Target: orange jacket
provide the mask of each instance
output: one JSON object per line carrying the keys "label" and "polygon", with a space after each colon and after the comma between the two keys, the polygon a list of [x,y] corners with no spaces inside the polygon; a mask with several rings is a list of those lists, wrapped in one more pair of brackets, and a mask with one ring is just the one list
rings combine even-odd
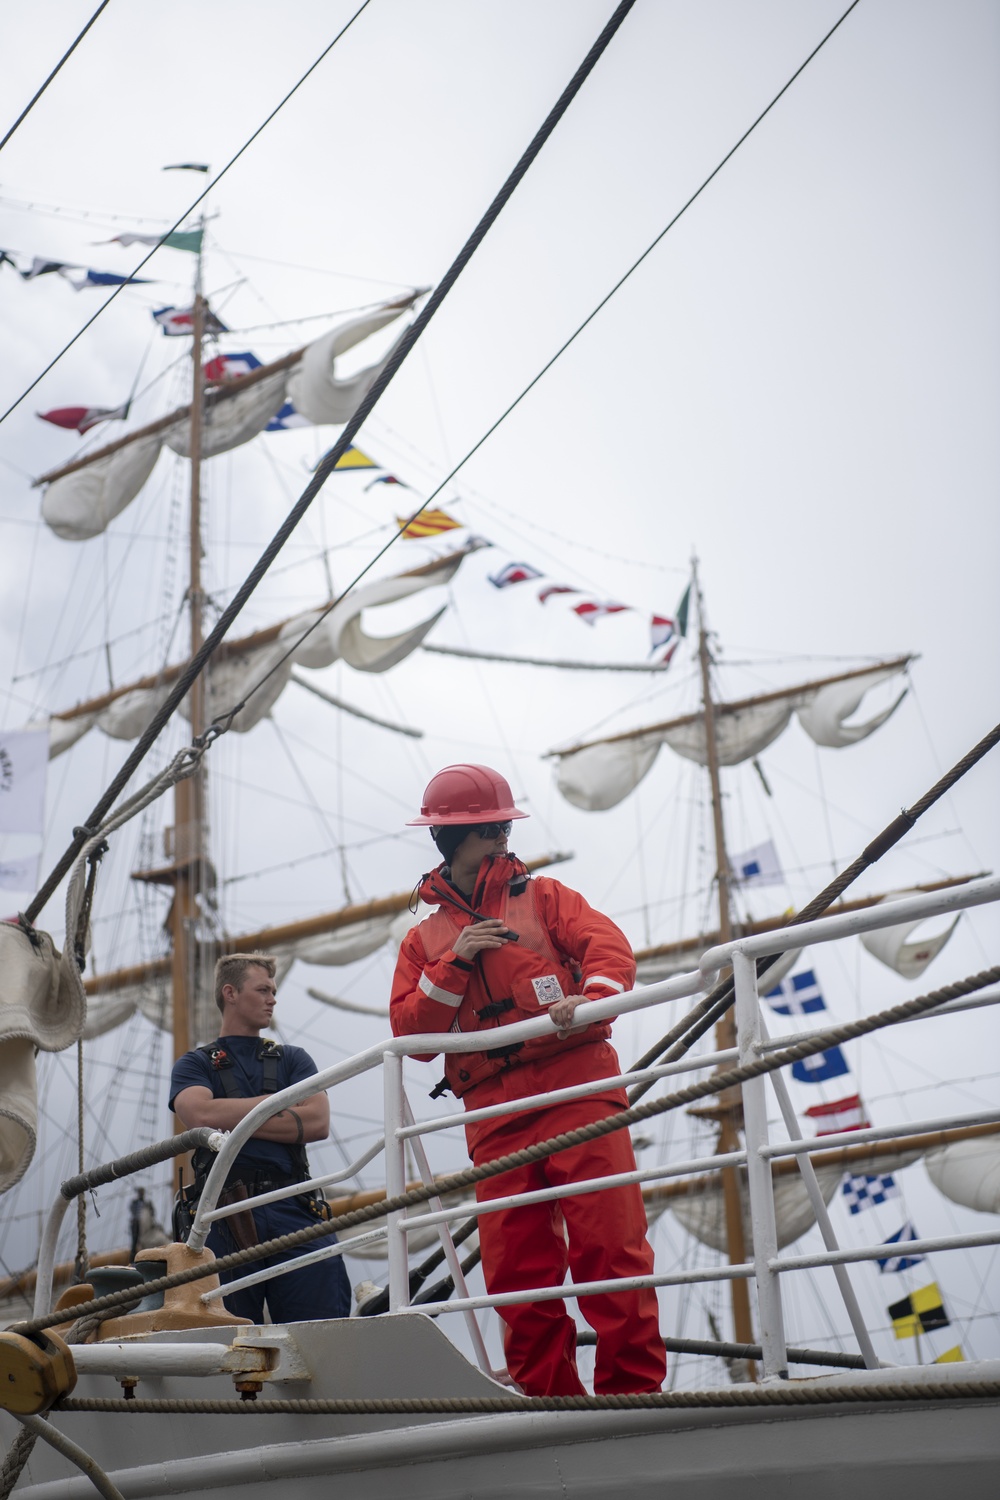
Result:
{"label": "orange jacket", "polygon": [[[506,857],[485,861],[470,903],[445,879],[443,865],[423,879],[419,894],[423,901],[439,910],[406,934],[400,949],[392,987],[390,1014],[394,1035],[453,1030],[487,1032],[492,1045],[481,1052],[446,1056],[447,1085],[472,1108],[617,1074],[620,1070],[616,1054],[608,1043],[610,1024],[591,1025],[562,1039],[554,1031],[511,1050],[503,1047],[501,1028],[538,1015],[563,995],[581,994],[590,999],[604,998],[632,987],[636,969],[630,944],[618,927],[576,892],[549,877],[530,878],[520,860]],[[452,945],[460,929],[474,921],[474,914],[503,919],[520,937],[499,949],[482,951],[474,963],[457,958]],[[610,1089],[606,1098],[622,1104],[622,1090]]]}

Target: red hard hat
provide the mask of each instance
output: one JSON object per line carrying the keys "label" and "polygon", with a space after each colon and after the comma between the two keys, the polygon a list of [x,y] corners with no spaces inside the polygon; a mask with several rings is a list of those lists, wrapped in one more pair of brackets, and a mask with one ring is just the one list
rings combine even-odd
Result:
{"label": "red hard hat", "polygon": [[463,763],[446,767],[433,776],[425,790],[419,816],[407,822],[407,826],[438,826],[471,824],[523,818],[529,815],[515,808],[510,785],[502,775],[487,766]]}

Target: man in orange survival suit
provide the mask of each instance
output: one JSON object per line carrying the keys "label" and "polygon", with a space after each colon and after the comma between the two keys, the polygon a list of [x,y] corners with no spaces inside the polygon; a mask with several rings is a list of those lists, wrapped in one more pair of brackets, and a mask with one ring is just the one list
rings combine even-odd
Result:
{"label": "man in orange survival suit", "polygon": [[[512,820],[528,816],[515,808],[508,781],[487,766],[448,766],[430,780],[416,824],[428,826],[444,862],[421,882],[420,899],[439,909],[404,937],[393,981],[390,1012],[394,1035],[456,1030],[485,1032],[483,1052],[446,1055],[446,1084],[469,1110],[617,1075],[621,1071],[606,1022],[572,1029],[573,1013],[582,1000],[605,998],[631,988],[636,973],[631,947],[618,926],[557,880],[532,876],[506,846]],[[640,1189],[633,1185],[480,1215],[479,1225],[485,1281],[491,1294],[562,1283],[568,1267],[576,1283],[651,1274],[653,1263]],[[584,1298],[580,1309],[597,1334],[595,1389],[599,1394],[658,1391],[666,1372],[655,1291],[647,1288]],[[561,1299],[501,1307],[508,1370],[527,1395],[584,1395],[575,1363],[576,1328]],[[581,1099],[467,1125],[469,1152],[476,1165],[604,1117],[628,1105],[623,1088],[612,1086]],[[624,1129],[476,1185],[480,1201],[636,1169],[629,1134]],[[512,1047],[503,1047],[502,1027],[544,1013],[553,1021],[552,1033]]]}

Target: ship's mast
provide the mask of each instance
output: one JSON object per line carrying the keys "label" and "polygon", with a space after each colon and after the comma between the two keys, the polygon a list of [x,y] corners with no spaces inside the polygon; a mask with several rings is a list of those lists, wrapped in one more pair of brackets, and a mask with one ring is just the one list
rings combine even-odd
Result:
{"label": "ship's mast", "polygon": [[[693,589],[697,605],[699,633],[698,642],[707,761],[711,790],[719,913],[719,941],[724,944],[732,939],[731,869],[727,853],[711,675],[712,662],[703,597],[695,557],[692,561]],[[745,1264],[746,1252],[738,1170],[730,1165],[721,1172],[728,1258],[731,1264]],[[717,1121],[719,1130],[717,1150],[720,1154],[740,1149],[739,1133],[742,1122],[741,1092],[738,1087],[723,1093],[710,1111],[701,1111]],[[753,1332],[748,1283],[744,1277],[730,1281],[735,1342],[753,1343]],[[715,1037],[717,1051],[736,1046],[735,1021],[730,1011],[717,1023]]]}
{"label": "ship's mast", "polygon": [[[173,877],[174,897],[170,917],[172,948],[171,974],[174,1060],[192,1048],[201,981],[198,938],[199,904],[205,857],[205,776],[200,766],[196,772],[175,787],[172,845],[168,850]],[[190,490],[188,596],[191,657],[200,649],[203,639],[203,599],[201,579],[201,457],[204,398],[203,345],[207,311],[202,286],[203,250],[199,242],[193,304],[192,397],[190,412]],[[203,675],[196,677],[189,696],[191,735],[198,737],[205,728],[205,692]],[[204,235],[204,217],[200,227]]]}

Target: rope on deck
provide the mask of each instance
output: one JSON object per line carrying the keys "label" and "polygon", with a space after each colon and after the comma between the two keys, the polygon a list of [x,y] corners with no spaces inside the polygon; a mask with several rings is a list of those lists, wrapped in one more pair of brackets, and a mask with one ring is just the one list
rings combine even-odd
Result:
{"label": "rope on deck", "polygon": [[472,1415],[512,1413],[684,1409],[769,1406],[773,1407],[997,1398],[1000,1394],[1000,1380],[973,1381],[899,1382],[846,1385],[837,1387],[802,1384],[632,1394],[530,1398],[513,1396],[446,1398],[395,1398],[258,1400],[67,1398],[51,1409],[60,1412],[210,1415]]}

